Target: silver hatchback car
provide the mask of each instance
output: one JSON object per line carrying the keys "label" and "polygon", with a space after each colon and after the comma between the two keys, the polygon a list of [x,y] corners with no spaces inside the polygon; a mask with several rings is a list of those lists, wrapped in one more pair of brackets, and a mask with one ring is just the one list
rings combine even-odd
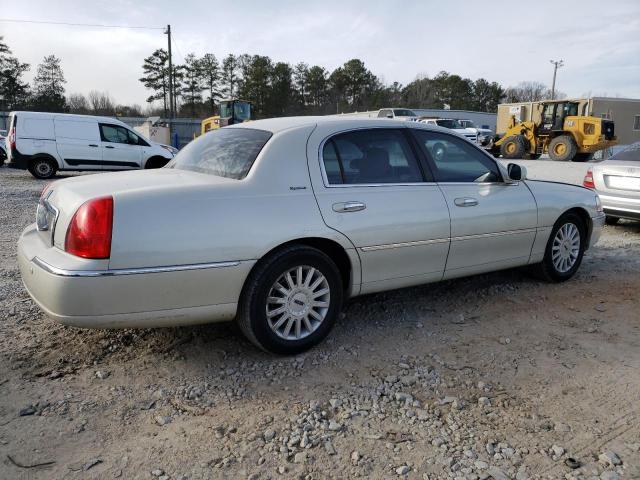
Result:
{"label": "silver hatchback car", "polygon": [[640,220],[640,141],[630,145],[589,169],[584,180],[584,186],[595,189],[599,195],[606,215],[607,224],[616,224],[620,218]]}

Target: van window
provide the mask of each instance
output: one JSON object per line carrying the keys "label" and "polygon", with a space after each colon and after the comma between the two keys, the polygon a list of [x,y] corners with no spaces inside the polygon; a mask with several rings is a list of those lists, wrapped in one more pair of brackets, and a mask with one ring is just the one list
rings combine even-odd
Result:
{"label": "van window", "polygon": [[97,122],[87,122],[68,120],[61,120],[55,119],[55,129],[57,137],[72,139],[95,141],[99,140],[99,134]]}
{"label": "van window", "polygon": [[127,128],[119,125],[104,124],[100,124],[100,135],[103,142],[148,146],[148,145],[144,140]]}

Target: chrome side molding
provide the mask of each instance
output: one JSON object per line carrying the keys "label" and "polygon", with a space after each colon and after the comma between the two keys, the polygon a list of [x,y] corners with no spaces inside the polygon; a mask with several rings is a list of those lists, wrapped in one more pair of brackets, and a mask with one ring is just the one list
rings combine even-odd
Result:
{"label": "chrome side molding", "polygon": [[100,270],[68,270],[52,266],[38,257],[34,257],[32,262],[51,274],[67,277],[102,277],[128,275],[145,274],[184,271],[232,267],[240,265],[240,261],[233,261],[195,264],[165,266],[124,269]]}

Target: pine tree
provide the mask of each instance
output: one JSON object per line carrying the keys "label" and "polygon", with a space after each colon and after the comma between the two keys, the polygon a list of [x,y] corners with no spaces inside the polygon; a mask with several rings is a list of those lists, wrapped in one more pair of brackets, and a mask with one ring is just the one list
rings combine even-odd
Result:
{"label": "pine tree", "polygon": [[12,56],[12,52],[0,35],[0,109],[7,110],[17,109],[26,104],[29,96],[29,87],[28,83],[22,81],[22,75],[31,68],[29,64],[20,62],[17,58]]}
{"label": "pine tree", "polygon": [[214,54],[207,53],[198,61],[200,68],[200,70],[202,85],[209,93],[207,100],[211,114],[215,113],[216,104],[219,94],[220,67],[217,59]]}
{"label": "pine tree", "polygon": [[61,60],[54,55],[50,55],[45,57],[42,63],[38,65],[37,73],[34,79],[34,92],[33,107],[37,110],[56,112],[64,112],[66,108],[65,90],[64,85],[66,82],[61,65]]}

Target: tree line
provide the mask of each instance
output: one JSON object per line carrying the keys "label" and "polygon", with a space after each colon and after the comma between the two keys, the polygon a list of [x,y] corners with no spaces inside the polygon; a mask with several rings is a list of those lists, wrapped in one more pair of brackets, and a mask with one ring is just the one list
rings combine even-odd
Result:
{"label": "tree line", "polygon": [[[352,59],[332,71],[320,66],[302,62],[292,65],[260,55],[228,55],[219,60],[212,52],[199,57],[190,52],[182,64],[173,64],[173,109],[177,116],[201,118],[215,114],[220,100],[224,98],[239,98],[253,102],[256,118],[292,115],[320,115],[345,112],[373,110],[385,107],[441,108],[495,112],[499,103],[550,99],[550,89],[540,82],[522,82],[513,87],[504,88],[499,83],[482,78],[474,80],[443,71],[432,77],[421,76],[406,85],[396,82],[386,84],[365,66],[361,59]],[[141,82],[150,92],[146,106],[117,104],[108,92],[92,91],[87,95],[73,93],[66,95],[65,79],[60,59],[54,55],[47,55],[38,66],[31,85],[22,79],[31,66],[14,57],[9,47],[0,36],[0,110],[27,110],[125,116],[161,115],[166,118],[170,109],[168,53],[163,49],[157,49],[143,61]]]}

